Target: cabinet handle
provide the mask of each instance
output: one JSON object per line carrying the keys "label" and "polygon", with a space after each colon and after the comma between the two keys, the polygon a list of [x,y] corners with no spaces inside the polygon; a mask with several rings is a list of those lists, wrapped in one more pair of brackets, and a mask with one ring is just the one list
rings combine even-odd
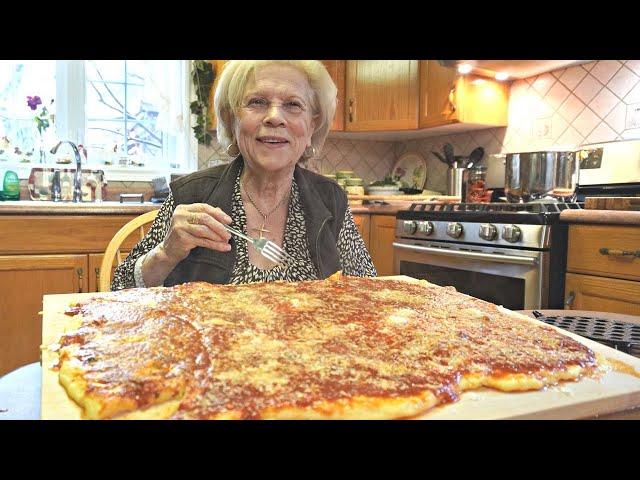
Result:
{"label": "cabinet handle", "polygon": [[569,295],[566,300],[565,303],[567,306],[571,306],[572,305],[574,300],[575,300],[576,295],[574,291],[570,291],[572,292],[569,292]]}
{"label": "cabinet handle", "polygon": [[455,96],[456,91],[456,87],[454,85],[450,90],[448,99],[449,103],[450,114],[452,114],[456,112]]}
{"label": "cabinet handle", "polygon": [[618,256],[629,256],[636,257],[640,258],[640,250],[635,251],[627,251],[623,250],[611,249],[604,247],[599,249],[599,253],[603,255]]}
{"label": "cabinet handle", "polygon": [[96,286],[99,287],[100,281],[100,268],[98,267],[95,268],[96,282]]}
{"label": "cabinet handle", "polygon": [[349,122],[353,122],[353,106],[355,102],[353,98],[352,98],[350,99],[349,100]]}
{"label": "cabinet handle", "polygon": [[76,270],[79,282],[79,292],[77,293],[83,293],[82,280],[83,282],[83,269],[81,268],[79,268]]}

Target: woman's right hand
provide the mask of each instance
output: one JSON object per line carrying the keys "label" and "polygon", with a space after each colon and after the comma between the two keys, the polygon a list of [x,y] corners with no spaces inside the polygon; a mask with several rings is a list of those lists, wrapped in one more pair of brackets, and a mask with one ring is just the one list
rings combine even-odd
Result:
{"label": "woman's right hand", "polygon": [[225,230],[223,224],[231,225],[232,219],[219,208],[203,203],[186,204],[176,206],[172,216],[169,230],[161,245],[167,256],[177,263],[186,258],[191,250],[196,247],[203,247],[223,252],[231,251],[231,246],[229,242],[231,236],[229,232]]}

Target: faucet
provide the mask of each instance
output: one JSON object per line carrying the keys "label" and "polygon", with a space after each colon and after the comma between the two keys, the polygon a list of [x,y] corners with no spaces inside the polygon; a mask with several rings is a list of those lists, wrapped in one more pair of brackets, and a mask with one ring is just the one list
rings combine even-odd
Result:
{"label": "faucet", "polygon": [[73,142],[66,140],[57,143],[50,151],[54,155],[63,143],[68,143],[72,148],[74,152],[76,160],[76,171],[74,176],[73,197],[73,203],[82,202],[81,175],[82,174],[81,167],[81,156],[78,148]]}

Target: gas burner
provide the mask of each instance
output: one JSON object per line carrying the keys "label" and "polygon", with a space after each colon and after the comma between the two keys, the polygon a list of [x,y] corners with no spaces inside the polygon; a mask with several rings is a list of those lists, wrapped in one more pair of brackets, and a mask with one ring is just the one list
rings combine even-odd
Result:
{"label": "gas burner", "polygon": [[583,203],[537,203],[462,203],[452,204],[414,203],[408,209],[398,212],[397,218],[403,219],[422,220],[420,219],[466,222],[490,222],[528,224],[550,224],[555,223],[559,220],[560,212],[567,209],[583,209]]}
{"label": "gas burner", "polygon": [[579,203],[545,202],[530,202],[528,203],[468,203],[446,204],[422,203],[415,203],[410,206],[409,211],[418,211],[435,212],[439,211],[450,212],[469,212],[500,213],[504,212],[531,213],[537,214],[544,213],[558,213],[567,209],[582,209],[583,204]]}

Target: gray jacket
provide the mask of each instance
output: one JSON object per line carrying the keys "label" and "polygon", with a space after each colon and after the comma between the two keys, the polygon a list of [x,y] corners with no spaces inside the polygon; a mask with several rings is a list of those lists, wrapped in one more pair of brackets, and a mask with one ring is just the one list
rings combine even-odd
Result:
{"label": "gray jacket", "polygon": [[[348,203],[346,194],[335,182],[296,165],[294,173],[294,177],[298,187],[307,231],[307,239],[310,256],[316,267],[320,278],[325,278],[341,269],[337,244],[338,236],[343,223]],[[171,182],[171,190],[176,204],[206,203],[219,208],[231,215],[232,201],[235,180],[245,162],[240,156],[228,164],[199,171]],[[225,284],[229,282],[236,255],[235,238],[231,239],[232,250],[228,252],[221,252],[201,247],[194,248],[187,257],[178,264],[165,280],[164,287],[194,281],[205,281],[211,283]]]}

